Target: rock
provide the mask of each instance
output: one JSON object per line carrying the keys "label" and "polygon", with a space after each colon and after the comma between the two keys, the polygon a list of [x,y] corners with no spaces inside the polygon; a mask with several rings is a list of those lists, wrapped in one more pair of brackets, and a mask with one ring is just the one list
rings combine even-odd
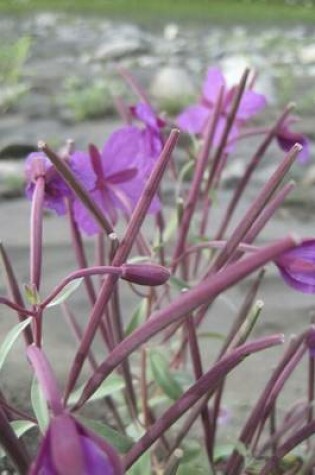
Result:
{"label": "rock", "polygon": [[315,63],[315,45],[314,43],[302,47],[300,50],[300,55],[299,53],[300,59],[300,61],[304,64],[308,64]]}
{"label": "rock", "polygon": [[309,187],[310,186],[314,186],[315,184],[315,165],[313,165],[309,167],[302,181],[303,186]]}
{"label": "rock", "polygon": [[164,38],[168,41],[172,41],[178,37],[179,31],[179,27],[177,24],[171,23],[167,25],[166,25],[164,29]]}
{"label": "rock", "polygon": [[[8,159],[6,158],[15,159],[25,158],[28,154],[37,150],[36,146],[31,144],[19,143],[11,143],[13,144],[8,144],[8,145],[1,148],[0,153],[1,165],[2,167],[7,166],[3,164],[6,162],[2,160],[4,159]],[[1,173],[1,169],[0,167],[0,171]]]}
{"label": "rock", "polygon": [[140,39],[134,38],[124,38],[120,39],[118,38],[111,43],[108,43],[100,45],[95,54],[94,59],[101,61],[116,60],[131,56],[133,56],[148,53],[150,49],[148,43],[147,43]]}
{"label": "rock", "polygon": [[258,55],[248,57],[244,55],[233,55],[225,58],[220,62],[226,79],[229,86],[235,85],[240,80],[241,76],[246,68],[250,68],[254,72],[259,72],[255,83],[255,91],[265,95],[269,104],[275,104],[277,97],[276,90],[273,78],[269,71],[270,71],[262,57]]}
{"label": "rock", "polygon": [[150,91],[154,98],[160,101],[173,101],[180,100],[184,98],[193,97],[197,91],[191,77],[186,70],[180,67],[168,66],[159,70],[156,74],[150,86]]}
{"label": "rock", "polygon": [[241,159],[233,159],[235,160],[229,162],[225,168],[222,174],[222,181],[223,185],[227,188],[233,188],[239,181],[243,175],[246,167],[246,163]]}

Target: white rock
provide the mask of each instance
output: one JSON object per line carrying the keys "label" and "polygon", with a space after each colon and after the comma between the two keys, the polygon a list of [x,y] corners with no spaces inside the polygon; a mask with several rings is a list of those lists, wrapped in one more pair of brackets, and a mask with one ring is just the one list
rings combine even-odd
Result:
{"label": "white rock", "polygon": [[109,60],[118,59],[139,54],[147,53],[149,49],[148,44],[135,38],[131,39],[125,38],[115,40],[111,43],[108,43],[100,45],[95,54],[94,58],[97,60]]}
{"label": "white rock", "polygon": [[300,53],[300,59],[302,63],[306,64],[315,63],[315,44],[311,44],[301,48]]}
{"label": "white rock", "polygon": [[166,25],[164,29],[164,38],[168,41],[172,41],[177,38],[179,31],[179,27],[177,24],[171,23],[167,25]]}
{"label": "white rock", "polygon": [[185,97],[193,96],[196,92],[196,90],[192,79],[186,70],[180,67],[174,66],[166,66],[158,71],[151,84],[150,89],[151,94],[158,100],[176,100]]}
{"label": "white rock", "polygon": [[229,87],[238,83],[246,68],[250,68],[252,73],[259,72],[255,83],[254,91],[265,95],[269,104],[274,104],[277,98],[275,85],[271,74],[267,65],[261,57],[248,57],[244,55],[234,55],[224,58],[221,62],[221,66]]}

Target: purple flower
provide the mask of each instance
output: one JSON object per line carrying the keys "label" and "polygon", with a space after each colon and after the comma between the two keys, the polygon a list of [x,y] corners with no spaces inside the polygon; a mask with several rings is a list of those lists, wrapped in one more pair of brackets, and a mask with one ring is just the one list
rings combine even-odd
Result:
{"label": "purple flower", "polygon": [[[33,195],[36,179],[38,173],[39,165],[44,171],[45,184],[44,207],[53,210],[59,215],[64,215],[67,210],[65,202],[65,198],[74,198],[72,191],[59,174],[53,165],[43,152],[33,152],[26,159],[25,165],[26,187],[26,196],[31,200]],[[80,169],[73,160],[72,155],[67,155],[65,159],[77,178],[86,188],[90,188],[94,182],[94,174],[89,173],[88,169]],[[76,152],[76,157],[80,156],[80,152]]]}
{"label": "purple flower", "polygon": [[29,475],[123,475],[123,470],[119,457],[115,450],[104,440],[88,430],[67,413],[53,417],[43,440],[38,454],[29,471]]}
{"label": "purple flower", "polygon": [[299,143],[303,148],[301,152],[299,153],[298,160],[301,164],[305,164],[309,161],[310,155],[309,145],[309,141],[306,136],[300,133],[291,131],[289,128],[289,124],[287,120],[278,130],[276,136],[277,141],[281,149],[287,152],[290,150],[295,143]]}
{"label": "purple flower", "polygon": [[161,130],[165,126],[165,122],[160,118],[156,114],[150,105],[144,102],[140,102],[134,106],[129,107],[133,118],[137,119],[145,125],[144,129],[141,129],[141,141],[143,145],[145,155],[143,164],[146,175],[149,175],[155,162],[162,150],[163,146],[163,142]]}
{"label": "purple flower", "polygon": [[[74,168],[82,173],[94,174],[93,186],[88,188],[91,196],[99,206],[110,221],[115,224],[118,218],[118,209],[130,216],[142,192],[145,184],[145,162],[147,150],[142,135],[142,131],[133,126],[127,126],[116,131],[109,138],[101,152],[92,144],[89,148],[89,155],[82,152],[76,152],[71,156]],[[75,199],[74,208],[75,218],[80,228],[90,235],[99,232],[99,226],[82,203]],[[150,212],[154,213],[159,210],[159,202],[157,198],[151,203]]]}
{"label": "purple flower", "polygon": [[[199,103],[188,107],[177,117],[177,125],[183,130],[192,134],[203,135],[207,123],[214,111],[214,107],[220,93],[221,88],[223,88],[223,105],[217,126],[214,138],[214,145],[218,146],[220,142],[222,135],[233,100],[236,88],[227,89],[226,82],[221,72],[218,68],[213,67],[208,69],[207,75],[203,85],[202,96]],[[249,89],[244,92],[236,115],[236,119],[231,129],[228,141],[233,142],[239,133],[239,126],[262,110],[266,105],[266,100],[264,96]],[[232,145],[230,144],[226,149],[227,153],[231,151]]]}
{"label": "purple flower", "polygon": [[306,239],[299,245],[293,249],[281,255],[275,262],[283,278],[290,286],[299,291],[306,293],[315,293],[315,239]]}
{"label": "purple flower", "polygon": [[38,162],[40,162],[44,171],[45,184],[44,207],[54,210],[59,215],[66,214],[65,197],[70,197],[72,193],[66,183],[65,183],[49,160],[43,153],[35,152],[27,156],[25,165],[26,187],[26,195],[28,199],[32,199],[37,175]]}

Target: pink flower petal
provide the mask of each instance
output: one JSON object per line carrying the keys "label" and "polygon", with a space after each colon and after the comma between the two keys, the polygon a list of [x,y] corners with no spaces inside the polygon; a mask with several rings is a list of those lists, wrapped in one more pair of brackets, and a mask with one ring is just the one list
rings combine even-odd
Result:
{"label": "pink flower petal", "polygon": [[304,240],[300,245],[284,254],[277,259],[276,263],[283,278],[293,288],[304,293],[315,293],[315,240]]}
{"label": "pink flower petal", "polygon": [[225,79],[220,69],[215,67],[213,67],[208,69],[205,81],[204,82],[202,92],[205,99],[212,105],[214,105],[219,95],[221,88],[226,86]]}
{"label": "pink flower petal", "polygon": [[239,108],[237,114],[237,119],[246,121],[257,114],[266,107],[267,103],[265,96],[261,94],[255,92],[251,90],[245,91],[241,100]]}
{"label": "pink flower petal", "polygon": [[194,134],[200,134],[203,130],[210,115],[211,111],[207,108],[201,105],[194,105],[188,107],[177,117],[176,122],[180,129],[189,133]]}

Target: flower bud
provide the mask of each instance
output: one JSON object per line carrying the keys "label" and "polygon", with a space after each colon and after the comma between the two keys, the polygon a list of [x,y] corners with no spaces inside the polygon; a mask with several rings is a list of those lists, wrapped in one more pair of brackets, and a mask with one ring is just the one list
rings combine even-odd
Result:
{"label": "flower bud", "polygon": [[143,264],[125,264],[121,267],[122,269],[122,273],[121,278],[123,279],[139,285],[155,286],[162,285],[169,279],[170,275],[169,270],[162,266],[157,264],[149,263]]}
{"label": "flower bud", "polygon": [[122,465],[119,457],[115,450],[104,440],[88,430],[73,417],[66,413],[53,417],[43,440],[37,457],[31,467],[28,475],[41,475],[39,474],[54,475],[123,475],[123,470]]}

